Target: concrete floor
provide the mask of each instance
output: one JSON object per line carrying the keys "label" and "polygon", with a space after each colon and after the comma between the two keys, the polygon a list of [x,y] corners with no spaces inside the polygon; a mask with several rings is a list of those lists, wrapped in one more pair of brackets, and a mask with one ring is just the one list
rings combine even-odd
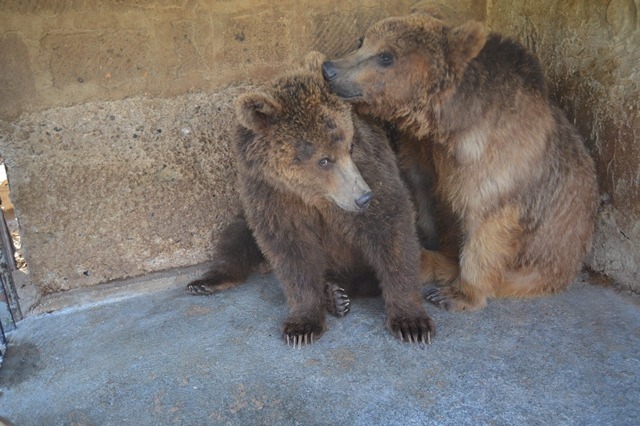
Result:
{"label": "concrete floor", "polygon": [[19,426],[69,424],[77,425],[324,424],[607,424],[640,424],[640,306],[637,299],[611,289],[576,282],[568,292],[547,299],[492,301],[483,312],[455,314],[428,307],[438,326],[438,335],[426,350],[396,341],[385,329],[383,307],[379,299],[355,300],[346,319],[329,319],[329,330],[315,345],[298,350],[286,347],[279,337],[279,324],[286,314],[284,297],[272,276],[256,276],[246,285],[215,296],[199,297],[186,295],[182,289],[188,275],[178,280],[166,278],[163,290],[38,315],[25,318],[9,337],[11,345],[0,372],[0,413]]}

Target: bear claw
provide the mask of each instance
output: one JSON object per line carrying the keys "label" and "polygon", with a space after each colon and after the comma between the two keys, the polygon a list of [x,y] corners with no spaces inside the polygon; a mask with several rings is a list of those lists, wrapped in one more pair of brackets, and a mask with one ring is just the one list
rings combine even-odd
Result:
{"label": "bear claw", "polygon": [[341,318],[347,315],[350,310],[350,300],[344,289],[336,284],[330,282],[325,285],[326,304],[328,312],[337,317]]}
{"label": "bear claw", "polygon": [[196,281],[187,285],[186,290],[189,294],[196,295],[207,295],[214,294],[217,290],[205,284]]}
{"label": "bear claw", "polygon": [[420,316],[413,318],[397,318],[389,320],[389,328],[394,335],[402,342],[414,343],[423,347],[431,344],[431,337],[435,335],[435,325],[432,319],[427,316]]}
{"label": "bear claw", "polygon": [[425,297],[428,301],[441,307],[448,308],[448,304],[446,302],[448,301],[449,297],[440,292],[440,288],[432,288],[425,293]]}
{"label": "bear claw", "polygon": [[235,287],[239,283],[234,282],[225,275],[220,274],[212,278],[196,280],[188,284],[185,289],[187,293],[194,295],[211,295]]}
{"label": "bear claw", "polygon": [[302,348],[302,346],[314,343],[314,339],[313,334],[297,335],[291,336],[287,334],[286,339],[287,346],[290,346],[294,348]]}
{"label": "bear claw", "polygon": [[285,323],[283,330],[283,337],[287,345],[296,348],[301,348],[304,346],[314,343],[324,332],[324,325],[321,321],[307,320],[290,320]]}
{"label": "bear claw", "polygon": [[486,302],[483,298],[478,300],[469,298],[463,294],[458,292],[451,286],[446,286],[444,287],[431,289],[425,292],[424,296],[426,300],[436,305],[449,311],[470,311],[482,308]]}
{"label": "bear claw", "polygon": [[[424,334],[420,335],[417,333],[411,333],[406,336],[406,341],[410,343],[421,343],[424,345],[431,345],[431,332],[427,331],[426,337]],[[401,331],[398,331],[397,338],[401,341],[405,342],[405,337]]]}

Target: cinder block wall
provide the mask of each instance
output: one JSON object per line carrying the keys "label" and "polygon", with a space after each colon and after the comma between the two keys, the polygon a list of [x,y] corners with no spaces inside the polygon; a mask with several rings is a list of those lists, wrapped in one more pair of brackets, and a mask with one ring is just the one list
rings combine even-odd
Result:
{"label": "cinder block wall", "polygon": [[[351,49],[365,28],[382,17],[409,13],[414,1],[349,0],[318,2],[241,0],[237,1],[105,0],[7,0],[0,9],[0,154],[7,164],[14,206],[22,227],[23,241],[33,280],[43,294],[99,284],[108,281],[206,261],[212,253],[212,242],[237,208],[233,167],[228,151],[233,99],[244,90],[294,66],[306,51],[314,49],[335,57]],[[568,2],[482,1],[443,1],[466,16],[486,21],[489,27],[519,39],[538,52],[552,83],[553,93],[586,138],[598,164],[603,203],[591,266],[637,289],[640,252],[639,197],[638,112],[638,51],[637,4],[632,0]]]}

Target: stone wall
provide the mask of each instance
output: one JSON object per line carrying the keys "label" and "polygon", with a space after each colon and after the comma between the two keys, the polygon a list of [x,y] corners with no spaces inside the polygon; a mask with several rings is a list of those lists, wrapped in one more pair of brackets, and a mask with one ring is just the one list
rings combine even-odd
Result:
{"label": "stone wall", "polygon": [[[319,50],[333,57],[354,48],[357,38],[374,21],[429,6],[430,2],[366,0],[331,0],[322,2],[229,0],[5,0],[0,8],[0,155],[7,164],[13,202],[22,227],[22,240],[33,281],[42,294],[89,286],[113,280],[207,261],[217,234],[237,209],[233,169],[228,150],[229,129],[233,120],[232,100],[244,90],[294,66],[307,50]],[[598,230],[589,266],[639,290],[640,230],[638,120],[639,53],[638,4],[631,0],[596,1],[450,0],[442,10],[460,12],[453,22],[471,18],[485,20],[490,28],[520,39],[541,57],[555,97],[585,137],[597,163],[602,199]]]}

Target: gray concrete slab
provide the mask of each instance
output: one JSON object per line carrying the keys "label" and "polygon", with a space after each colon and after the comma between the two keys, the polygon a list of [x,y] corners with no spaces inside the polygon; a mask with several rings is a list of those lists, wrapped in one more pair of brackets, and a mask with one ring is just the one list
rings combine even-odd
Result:
{"label": "gray concrete slab", "polygon": [[285,298],[272,276],[257,276],[243,286],[215,296],[193,297],[176,288],[79,309],[75,308],[27,318],[10,335],[11,346],[0,373],[0,414],[20,426],[67,424],[85,425],[234,424],[593,424],[639,424],[640,413],[640,308],[637,301],[611,289],[576,282],[567,293],[542,299],[492,301],[485,310],[477,313],[448,313],[429,306],[439,331],[431,346],[425,349],[398,342],[387,332],[381,299],[354,300],[352,312],[344,319],[329,319],[329,330],[315,345],[298,350],[286,347],[279,338],[279,326],[286,313]]}

